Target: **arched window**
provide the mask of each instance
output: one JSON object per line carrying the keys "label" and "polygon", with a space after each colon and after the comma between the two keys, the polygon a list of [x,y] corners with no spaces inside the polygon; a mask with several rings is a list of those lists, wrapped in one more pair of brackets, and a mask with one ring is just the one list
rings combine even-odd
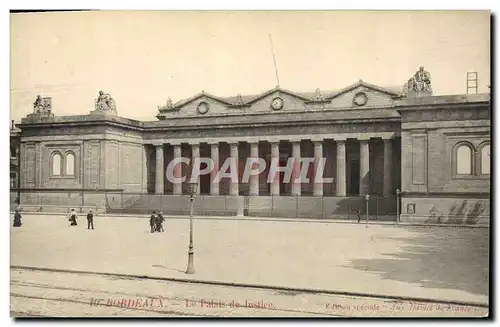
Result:
{"label": "arched window", "polygon": [[490,145],[488,144],[482,147],[480,152],[481,168],[481,173],[482,175],[486,175],[490,174]]}
{"label": "arched window", "polygon": [[472,173],[472,148],[467,145],[459,145],[456,149],[456,171],[457,175],[471,175]]}
{"label": "arched window", "polygon": [[60,176],[61,174],[61,168],[62,156],[58,153],[54,153],[52,159],[52,175],[56,176]]}
{"label": "arched window", "polygon": [[75,174],[75,155],[72,153],[70,152],[66,154],[65,161],[65,174],[71,176]]}

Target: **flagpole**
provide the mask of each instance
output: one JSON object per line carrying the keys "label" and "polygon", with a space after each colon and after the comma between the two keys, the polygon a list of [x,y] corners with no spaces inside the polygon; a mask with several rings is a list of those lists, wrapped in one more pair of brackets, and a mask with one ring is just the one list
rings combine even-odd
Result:
{"label": "flagpole", "polygon": [[271,34],[269,34],[269,37],[271,46],[271,50],[272,52],[274,65],[275,71],[277,82],[277,87],[281,86],[280,85],[278,73],[275,57],[273,45]]}

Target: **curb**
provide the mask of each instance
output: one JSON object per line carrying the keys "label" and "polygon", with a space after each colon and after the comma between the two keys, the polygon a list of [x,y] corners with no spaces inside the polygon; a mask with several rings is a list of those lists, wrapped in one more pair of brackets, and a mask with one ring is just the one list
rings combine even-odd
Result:
{"label": "curb", "polygon": [[144,279],[176,282],[223,286],[250,288],[263,289],[279,291],[286,291],[306,293],[317,293],[337,295],[357,297],[361,297],[404,301],[441,304],[468,306],[484,308],[489,308],[489,304],[485,303],[450,300],[442,300],[427,298],[401,296],[367,293],[340,291],[322,289],[300,288],[259,284],[254,284],[230,282],[225,282],[185,278],[159,277],[142,275],[115,273],[107,273],[99,272],[61,269],[10,265],[10,269],[38,271],[76,274],[99,275],[103,276],[139,279]]}
{"label": "curb", "polygon": [[[366,221],[362,220],[358,224],[357,220],[327,219],[287,218],[257,217],[241,216],[243,217],[231,216],[193,216],[193,219],[202,220],[228,220],[251,221],[265,221],[288,222],[298,222],[321,223],[351,224],[366,225]],[[449,224],[433,224],[415,223],[387,221],[369,221],[368,225],[380,225],[400,227],[404,227],[408,226],[415,227],[441,227],[446,228],[450,227],[471,228],[471,229],[480,228],[489,229],[489,225],[471,225]],[[145,219],[149,217],[149,215],[139,216],[141,215],[102,214],[98,214],[94,216],[102,216],[114,218],[126,218]],[[21,211],[21,214],[36,215],[44,215],[67,216],[67,213],[53,212],[25,212]],[[190,217],[181,215],[166,215],[166,219],[190,219]],[[15,214],[12,210],[10,214]]]}

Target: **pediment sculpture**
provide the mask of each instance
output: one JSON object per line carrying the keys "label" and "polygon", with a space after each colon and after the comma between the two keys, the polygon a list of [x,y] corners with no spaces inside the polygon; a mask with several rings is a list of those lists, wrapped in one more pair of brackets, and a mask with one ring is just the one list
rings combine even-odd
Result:
{"label": "pediment sculpture", "polygon": [[324,99],[323,95],[322,95],[320,90],[318,87],[315,91],[315,100],[318,101],[323,101]]}
{"label": "pediment sculpture", "polygon": [[241,94],[238,94],[236,98],[236,103],[234,104],[239,105],[243,105],[244,103],[243,98]]}
{"label": "pediment sculpture", "polygon": [[109,94],[102,92],[104,91],[99,91],[99,97],[96,99],[95,108],[98,111],[115,111],[116,109],[116,105],[114,100]]}
{"label": "pediment sculpture", "polygon": [[44,116],[50,116],[51,114],[52,107],[51,103],[51,99],[50,97],[46,97],[42,98],[39,94],[37,97],[34,103],[33,102],[34,112],[36,114],[40,114]]}

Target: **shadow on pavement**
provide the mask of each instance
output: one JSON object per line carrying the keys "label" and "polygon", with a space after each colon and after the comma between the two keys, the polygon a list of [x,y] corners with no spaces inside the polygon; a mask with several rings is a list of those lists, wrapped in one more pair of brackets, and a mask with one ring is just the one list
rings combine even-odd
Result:
{"label": "shadow on pavement", "polygon": [[480,295],[488,295],[489,285],[489,229],[477,228],[468,229],[464,228],[428,227],[421,228],[415,227],[402,227],[413,233],[413,237],[403,238],[397,240],[404,243],[399,253],[386,253],[387,258],[367,259],[356,259],[351,261],[351,268],[380,274],[381,278],[419,284],[423,287],[459,290]]}
{"label": "shadow on pavement", "polygon": [[153,268],[160,268],[168,270],[170,270],[178,272],[185,273],[185,271],[184,270],[180,270],[175,268],[171,268],[161,265],[152,265]]}

